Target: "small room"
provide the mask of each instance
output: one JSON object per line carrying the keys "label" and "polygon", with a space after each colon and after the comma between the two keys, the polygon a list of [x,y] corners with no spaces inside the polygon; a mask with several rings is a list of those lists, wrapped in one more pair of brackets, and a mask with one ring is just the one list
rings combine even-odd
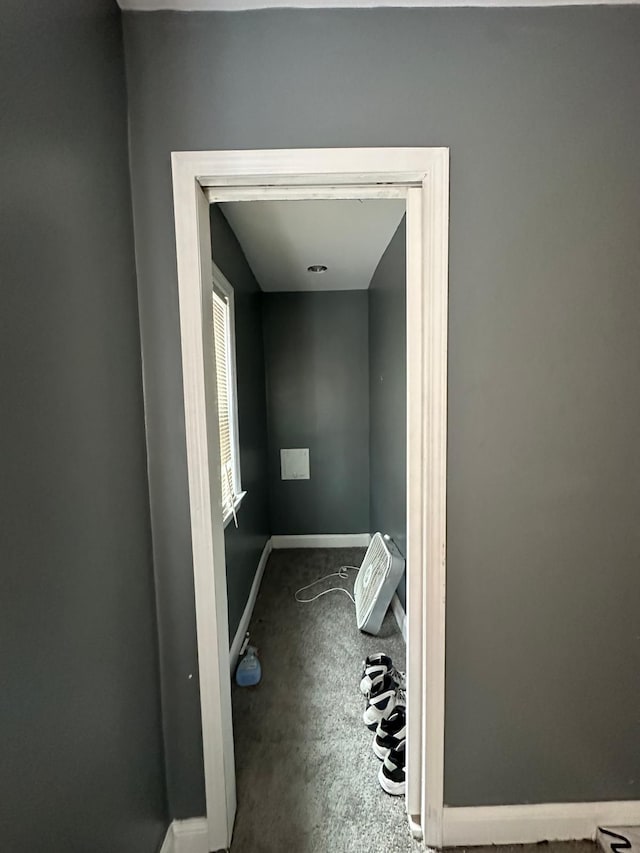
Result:
{"label": "small room", "polygon": [[[366,829],[368,851],[413,850],[406,817],[401,768],[385,764],[387,736],[397,748],[403,737],[405,647],[406,465],[406,250],[404,199],[243,201],[210,205],[214,315],[231,666],[233,672],[246,647],[256,648],[262,674],[257,686],[233,686],[233,716],[238,805],[232,850],[236,853],[263,849],[261,838],[269,836],[269,849],[327,850],[335,843],[335,826],[341,822],[341,850],[360,850]],[[372,536],[379,532],[402,573],[377,634],[358,630],[353,588]],[[371,689],[394,693],[378,712],[360,691],[364,660],[380,652],[390,658],[388,676]],[[394,732],[377,726],[382,716],[396,726]]]}
{"label": "small room", "polygon": [[[438,719],[424,717],[443,744],[425,790],[425,848],[528,844],[520,853],[595,851],[596,836],[606,851],[640,848],[640,839],[619,829],[640,824],[639,722],[640,482],[640,239],[640,4],[527,0],[510,9],[488,0],[462,6],[453,0],[92,0],[11,0],[1,4],[3,379],[2,765],[2,847],[11,853],[207,853],[227,847],[213,838],[221,764],[201,725],[213,678],[205,678],[195,586],[204,575],[194,553],[180,292],[171,163],[174,152],[225,152],[242,163],[252,151],[321,151],[442,145],[451,155],[445,359],[446,535],[440,557],[446,578],[446,673],[442,672]],[[305,737],[326,745],[324,760],[294,770],[289,790],[282,787],[284,749],[266,741],[290,734],[269,708],[298,703],[303,688],[314,688],[309,661],[321,664],[314,633],[272,663],[265,613],[284,623],[274,609],[285,603],[302,626],[318,616],[344,614],[334,645],[353,629],[351,602],[338,592],[299,607],[291,597],[302,581],[277,586],[282,598],[270,604],[264,596],[275,560],[292,554],[275,549],[248,626],[264,667],[260,687],[236,689],[236,746],[241,772],[237,851],[248,810],[269,800],[287,833],[263,812],[264,831],[252,848],[300,851],[314,842],[291,829],[292,809],[323,851],[354,848],[351,823],[362,827],[359,849],[395,847],[378,820],[403,804],[378,788],[371,738],[358,719],[363,709],[350,663],[343,666],[348,693],[333,692],[299,718]],[[215,640],[224,658],[234,648],[267,543],[272,539],[268,469],[280,462],[268,445],[262,301],[284,295],[261,290],[221,211],[213,210],[216,262],[234,284],[238,323],[242,503],[227,527],[230,637],[226,595]],[[376,518],[375,472],[390,456],[375,454],[373,376],[369,369],[369,533],[381,528],[400,542],[401,524]],[[355,731],[344,750],[362,757],[358,784],[345,785],[342,765],[352,766],[328,734]],[[323,772],[331,790],[321,817],[307,805]],[[256,756],[265,762],[260,787],[248,792],[245,770]],[[215,680],[226,685],[225,719],[230,716],[231,684],[227,659]],[[314,445],[310,446],[310,480],[289,483],[300,489],[317,484]],[[409,659],[419,609],[410,596]],[[339,826],[337,843],[326,844],[325,825]],[[224,531],[216,524],[216,552],[224,554]],[[414,745],[409,758],[428,756],[426,744]],[[368,287],[371,328],[376,290]]]}

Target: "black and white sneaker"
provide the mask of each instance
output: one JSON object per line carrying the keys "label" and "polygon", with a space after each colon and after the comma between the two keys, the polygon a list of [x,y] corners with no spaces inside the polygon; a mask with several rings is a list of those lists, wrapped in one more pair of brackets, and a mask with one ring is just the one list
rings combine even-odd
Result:
{"label": "black and white sneaker", "polygon": [[396,705],[387,719],[382,719],[378,725],[373,741],[372,746],[374,753],[380,760],[384,760],[390,750],[397,749],[406,737],[406,709],[404,705]]}
{"label": "black and white sneaker", "polygon": [[396,683],[389,674],[375,678],[373,682],[367,706],[363,716],[364,723],[371,731],[375,731],[378,725],[382,719],[387,719],[395,707],[400,704],[404,705],[405,696],[404,692]]}
{"label": "black and white sneaker", "polygon": [[363,669],[360,684],[360,691],[364,696],[368,696],[371,690],[373,680],[378,677],[387,674],[393,667],[392,659],[387,655],[381,652],[379,652],[367,657],[363,663]]}
{"label": "black and white sneaker", "polygon": [[380,784],[384,791],[393,796],[401,796],[405,794],[406,780],[405,765],[406,767],[406,741],[404,740],[394,749],[390,750],[379,769],[378,778]]}
{"label": "black and white sneaker", "polygon": [[379,652],[367,657],[363,664],[363,670],[360,683],[360,689],[363,694],[368,697],[371,691],[373,681],[375,678],[389,674],[399,686],[404,687],[404,674],[394,667],[391,657],[381,652]]}

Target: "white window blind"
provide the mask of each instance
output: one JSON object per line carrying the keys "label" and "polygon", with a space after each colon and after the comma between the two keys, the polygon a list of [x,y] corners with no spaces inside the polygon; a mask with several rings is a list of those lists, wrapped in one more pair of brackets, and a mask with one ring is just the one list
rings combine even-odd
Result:
{"label": "white window blind", "polygon": [[213,293],[213,318],[218,410],[221,465],[221,486],[223,517],[227,519],[232,513],[235,517],[235,505],[240,489],[233,420],[235,412],[234,402],[235,390],[234,362],[232,349],[233,343],[232,316],[229,296],[222,295],[214,288]]}

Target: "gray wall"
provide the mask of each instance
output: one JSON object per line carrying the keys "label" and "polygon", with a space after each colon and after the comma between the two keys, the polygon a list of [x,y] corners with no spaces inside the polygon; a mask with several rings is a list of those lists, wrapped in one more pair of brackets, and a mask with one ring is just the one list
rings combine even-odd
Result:
{"label": "gray wall", "polygon": [[234,234],[218,206],[213,204],[210,209],[211,234],[213,259],[234,288],[240,456],[242,487],[247,493],[238,512],[238,529],[232,521],[225,530],[225,541],[230,640],[234,637],[244,610],[262,551],[269,536],[267,493],[267,436],[264,355],[261,315],[261,292]]}
{"label": "gray wall", "polygon": [[640,797],[635,750],[640,705],[637,627],[640,481],[639,313],[640,219],[640,8],[583,7],[579,8],[269,11],[232,14],[126,14],[125,19],[133,183],[159,609],[168,631],[163,653],[165,685],[175,698],[167,713],[171,809],[176,815],[203,813],[197,684],[186,679],[196,660],[169,154],[174,149],[429,145],[451,146],[451,180],[446,767],[446,802],[457,805]]}
{"label": "gray wall", "polygon": [[[369,531],[369,391],[368,368],[368,310],[367,291],[343,291],[296,293],[263,293],[263,313],[267,386],[269,446],[269,513],[272,534],[360,533]],[[310,448],[310,480],[281,480],[280,448]]]}
{"label": "gray wall", "polygon": [[[370,393],[370,514],[371,532],[379,531],[388,534],[406,558],[406,276],[406,226],[404,218],[380,261],[369,287],[369,371]],[[398,587],[398,597],[406,607],[406,585],[404,576]]]}
{"label": "gray wall", "polygon": [[2,555],[0,578],[0,670],[2,674],[0,790],[0,821],[3,849],[17,853],[46,849],[50,853],[156,853],[167,825],[144,428],[140,347],[128,164],[124,67],[120,21],[115,5],[105,0],[5,0],[0,7],[0,84],[1,146],[0,279],[2,283],[0,390],[2,405],[0,504]]}

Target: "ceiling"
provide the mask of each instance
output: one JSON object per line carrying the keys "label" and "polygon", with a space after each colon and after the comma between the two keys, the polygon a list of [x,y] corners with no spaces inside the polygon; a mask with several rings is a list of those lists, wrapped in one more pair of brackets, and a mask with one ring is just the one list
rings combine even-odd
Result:
{"label": "ceiling", "polygon": [[422,7],[524,7],[590,5],[636,5],[640,0],[118,0],[119,7],[124,10],[149,11],[169,10],[182,11],[236,11],[254,9],[283,8],[366,8],[389,7],[417,8]]}
{"label": "ceiling", "polygon": [[[254,201],[225,203],[220,206],[243,249],[248,262],[263,291],[302,291],[367,289],[380,259],[397,228],[405,211],[405,203],[403,199],[364,200]],[[307,267],[315,264],[326,265],[327,271],[320,274],[307,272]]]}

